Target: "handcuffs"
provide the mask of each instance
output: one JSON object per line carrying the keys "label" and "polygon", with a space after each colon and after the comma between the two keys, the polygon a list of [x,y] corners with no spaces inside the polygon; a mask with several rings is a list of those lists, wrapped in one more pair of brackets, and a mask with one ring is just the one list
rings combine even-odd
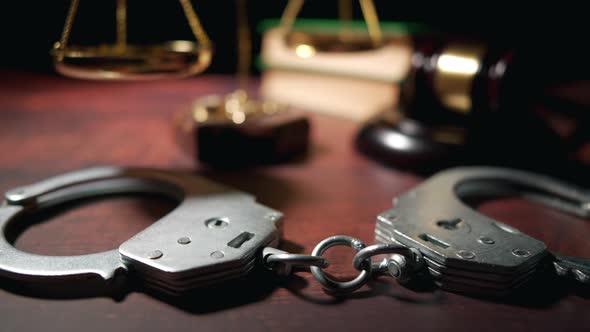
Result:
{"label": "handcuffs", "polygon": [[[258,248],[277,244],[279,239],[276,225],[283,217],[279,212],[256,203],[252,196],[214,183],[193,175],[150,170],[101,167],[72,172],[30,185],[8,191],[5,195],[5,202],[0,208],[0,226],[3,231],[0,237],[0,275],[14,279],[44,283],[77,281],[95,278],[101,279],[106,283],[111,282],[118,272],[136,274],[149,287],[170,294],[179,294],[187,290],[238,277],[247,273],[254,267]],[[178,207],[156,222],[120,245],[118,249],[100,253],[76,256],[42,256],[21,251],[12,246],[7,240],[4,231],[9,223],[18,220],[18,216],[28,210],[45,208],[69,200],[109,193],[138,193],[136,192],[161,194],[181,202]]]}
{"label": "handcuffs", "polygon": [[[590,283],[590,260],[550,253],[544,243],[477,212],[466,204],[465,200],[508,194],[517,194],[581,217],[590,217],[590,195],[570,186],[536,174],[507,169],[478,167],[453,169],[441,172],[394,200],[394,207],[378,215],[375,232],[377,245],[366,246],[361,240],[342,235],[330,237],[319,243],[310,255],[292,254],[274,248],[279,243],[279,228],[283,215],[279,212],[256,202],[253,196],[209,181],[199,176],[183,173],[154,170],[111,167],[98,167],[72,172],[8,191],[0,208],[0,276],[14,280],[50,286],[72,282],[100,281],[108,286],[117,276],[132,275],[147,287],[166,294],[182,295],[194,289],[242,277],[259,265],[282,274],[290,274],[295,267],[309,268],[317,281],[330,293],[347,293],[360,288],[375,275],[389,275],[403,283],[419,275],[428,277],[442,288],[450,291],[478,295],[505,295],[524,283],[550,261],[557,275],[570,277],[582,283]],[[80,198],[116,193],[154,193],[164,195],[180,202],[177,208],[115,249],[100,253],[75,256],[45,256],[27,253],[15,248],[5,235],[9,224],[18,222],[23,214]],[[352,265],[361,272],[354,280],[344,282],[333,280],[323,270],[329,263],[322,255],[329,247],[346,244],[356,250]],[[387,255],[374,263],[372,257]]]}

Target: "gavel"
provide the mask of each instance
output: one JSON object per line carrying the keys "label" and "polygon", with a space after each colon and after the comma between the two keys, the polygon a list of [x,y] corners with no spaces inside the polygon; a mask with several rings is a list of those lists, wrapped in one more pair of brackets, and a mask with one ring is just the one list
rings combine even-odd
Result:
{"label": "gavel", "polygon": [[563,176],[573,167],[590,166],[590,155],[587,142],[589,120],[588,99],[580,88],[573,85],[568,84],[585,80],[589,77],[585,57],[581,52],[573,52],[564,40],[561,44],[553,41],[543,45],[532,43],[517,48],[469,39],[440,39],[426,37],[415,41],[410,71],[400,87],[400,103],[393,109],[389,109],[367,123],[358,134],[356,143],[359,150],[370,157],[388,165],[398,168],[429,172],[456,165],[483,164],[517,167]]}

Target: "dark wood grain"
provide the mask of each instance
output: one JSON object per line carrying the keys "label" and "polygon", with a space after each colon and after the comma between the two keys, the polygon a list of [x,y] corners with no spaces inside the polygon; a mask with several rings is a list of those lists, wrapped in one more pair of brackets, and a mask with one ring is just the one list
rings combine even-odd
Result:
{"label": "dark wood grain", "polygon": [[[355,153],[352,142],[358,126],[352,122],[312,115],[312,154],[305,160],[297,163],[240,171],[217,171],[200,167],[175,144],[172,128],[172,114],[187,107],[199,95],[229,91],[234,87],[229,77],[204,76],[188,80],[139,83],[112,83],[86,82],[26,73],[2,72],[0,82],[0,191],[77,168],[107,164],[174,169],[193,169],[215,180],[254,194],[262,203],[285,212],[284,248],[309,253],[318,241],[333,234],[349,234],[372,244],[375,215],[391,206],[391,199],[419,182],[419,177],[380,166]],[[131,287],[129,293],[116,300],[106,297],[63,299],[44,298],[11,286],[3,279],[0,294],[0,331],[52,330],[101,331],[126,330],[156,331],[169,330],[242,330],[253,331],[276,330],[384,330],[412,331],[439,329],[457,331],[590,330],[590,301],[587,294],[573,294],[571,287],[550,281],[541,283],[524,297],[499,301],[472,298],[439,291],[410,291],[385,278],[344,299],[332,299],[305,273],[284,282],[265,274],[257,274],[243,281],[197,292],[190,298],[179,300],[155,297],[140,288]],[[81,254],[113,248],[173,207],[170,203],[151,198],[117,197],[82,206],[70,211],[58,211],[46,221],[33,225],[17,239],[16,244],[21,249],[44,254]],[[514,199],[485,203],[480,210],[547,242],[550,248],[571,255],[590,256],[590,224],[555,211]],[[353,254],[345,248],[327,253],[332,265],[329,271],[340,277],[354,276],[349,262]]]}

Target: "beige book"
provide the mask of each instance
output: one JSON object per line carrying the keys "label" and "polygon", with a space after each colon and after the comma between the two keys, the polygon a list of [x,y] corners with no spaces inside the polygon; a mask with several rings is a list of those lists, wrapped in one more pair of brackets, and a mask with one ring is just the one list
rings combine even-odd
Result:
{"label": "beige book", "polygon": [[357,121],[362,121],[373,116],[378,112],[396,104],[398,96],[398,88],[396,84],[377,81],[366,80],[343,77],[282,70],[268,70],[262,74],[261,94],[265,98],[298,107],[303,109],[346,118]]}
{"label": "beige book", "polygon": [[397,100],[398,88],[396,84],[404,78],[410,66],[412,48],[408,43],[390,44],[374,49],[351,52],[315,52],[309,49],[299,52],[288,45],[281,29],[271,29],[264,34],[261,57],[263,69],[261,93],[263,97],[306,109],[361,121],[388,107],[393,106]]}
{"label": "beige book", "polygon": [[336,75],[393,83],[403,80],[409,68],[413,49],[406,39],[398,37],[399,43],[385,45],[375,49],[363,51],[349,52],[310,53],[309,51],[300,52],[288,46],[281,29],[276,28],[267,31],[263,36],[261,56],[264,67],[274,69],[282,69]]}

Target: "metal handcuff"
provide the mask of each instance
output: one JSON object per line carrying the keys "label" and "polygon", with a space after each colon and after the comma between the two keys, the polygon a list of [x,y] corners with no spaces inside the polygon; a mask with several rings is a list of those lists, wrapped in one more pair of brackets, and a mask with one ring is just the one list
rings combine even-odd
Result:
{"label": "metal handcuff", "polygon": [[[375,275],[389,275],[404,283],[418,275],[426,275],[444,289],[470,294],[503,295],[527,281],[543,266],[542,262],[551,261],[557,275],[570,276],[583,283],[590,283],[590,260],[549,253],[545,244],[509,226],[482,215],[465,204],[463,200],[493,195],[517,193],[550,206],[584,217],[590,216],[590,195],[546,177],[525,172],[495,168],[459,168],[442,172],[394,200],[395,207],[379,215],[375,231],[377,243],[368,247],[360,240],[347,236],[334,236],[321,241],[309,255],[293,254],[274,248],[279,242],[278,226],[283,216],[280,212],[257,203],[253,196],[214,183],[196,175],[155,170],[101,167],[72,172],[8,191],[0,208],[0,276],[15,280],[47,285],[98,280],[108,286],[118,276],[132,275],[149,287],[166,294],[181,295],[195,288],[212,285],[244,276],[259,264],[282,275],[291,273],[294,267],[308,268],[324,289],[333,293],[351,292],[361,287]],[[23,214],[77,199],[115,193],[156,193],[170,197],[180,202],[177,208],[115,249],[101,253],[75,256],[43,256],[24,252],[15,248],[6,236],[7,225],[17,222]],[[333,280],[323,272],[329,262],[321,256],[329,248],[340,245],[351,246],[356,252],[352,264],[360,273],[354,280],[344,282]],[[376,255],[387,255],[378,262],[371,262]]]}

